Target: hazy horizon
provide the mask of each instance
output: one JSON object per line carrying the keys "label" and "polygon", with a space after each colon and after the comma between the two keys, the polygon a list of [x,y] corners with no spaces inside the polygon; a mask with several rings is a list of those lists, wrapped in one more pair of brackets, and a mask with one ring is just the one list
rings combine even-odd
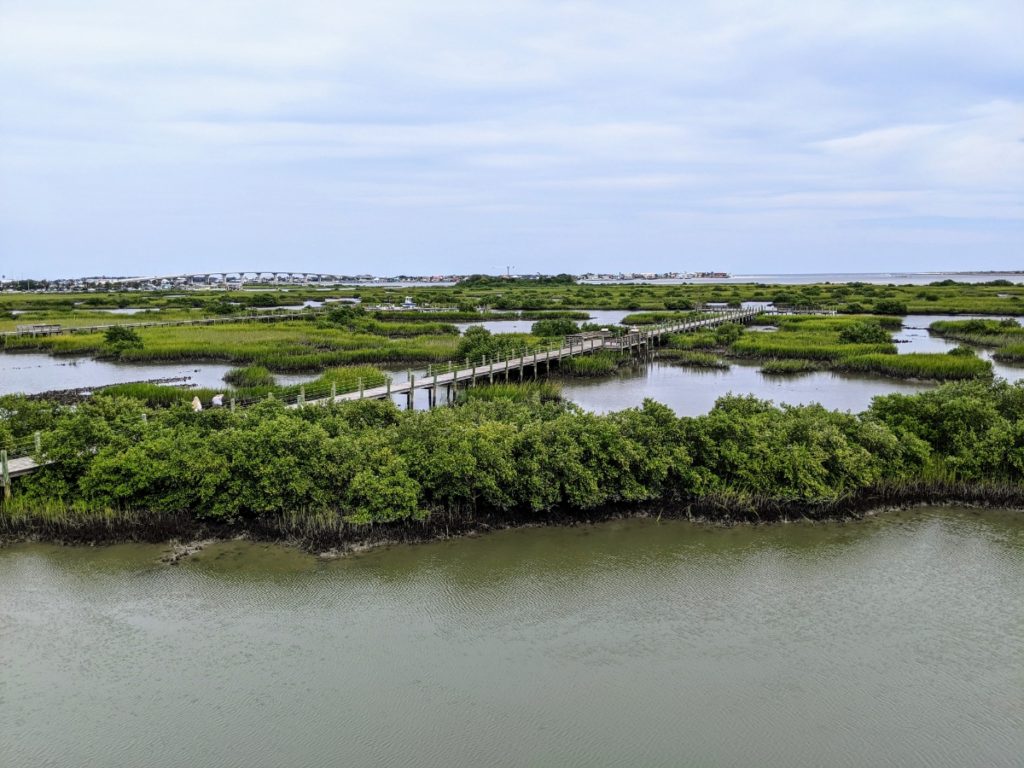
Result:
{"label": "hazy horizon", "polygon": [[523,2],[356,3],[315,0],[155,4],[102,0],[84,6],[65,0],[0,0],[0,272],[11,278],[285,268],[348,274],[554,273],[717,270],[738,274],[971,271],[1021,268],[1024,234],[1024,3],[1005,1],[757,3],[740,0],[689,3]]}

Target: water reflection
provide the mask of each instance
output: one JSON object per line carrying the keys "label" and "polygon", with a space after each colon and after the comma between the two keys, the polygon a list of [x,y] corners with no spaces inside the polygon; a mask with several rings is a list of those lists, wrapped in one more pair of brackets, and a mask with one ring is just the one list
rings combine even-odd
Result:
{"label": "water reflection", "polygon": [[[207,363],[183,362],[168,364],[118,363],[84,357],[52,356],[40,353],[0,353],[0,394],[23,393],[31,394],[55,390],[86,388],[141,380],[188,377],[190,385],[215,389],[226,387],[222,376],[235,366],[219,363]],[[279,384],[302,383],[315,378],[317,374],[280,374],[275,376]]]}
{"label": "water reflection", "polygon": [[781,404],[800,405],[819,403],[830,409],[858,412],[867,408],[874,396],[892,393],[912,394],[935,386],[925,382],[900,381],[876,376],[856,375],[824,371],[798,376],[778,377],[761,375],[757,362],[732,361],[728,370],[693,369],[655,361],[647,364],[628,368],[608,379],[562,379],[563,396],[591,411],[603,413],[641,405],[645,398],[650,398],[669,406],[680,415],[696,416],[708,412],[719,397],[728,394],[749,394]]}
{"label": "water reflection", "polygon": [[[933,322],[942,321],[979,319],[1000,320],[1007,319],[1003,316],[960,315],[915,315],[904,318],[902,329],[894,335],[899,353],[903,354],[915,352],[934,353],[945,353],[959,345],[959,342],[950,341],[929,333],[928,328]],[[992,355],[993,349],[975,348],[981,358],[988,360],[992,363],[995,375],[1013,383],[1024,378],[1024,366],[1009,365],[995,360]],[[1014,318],[1019,324],[1021,319]]]}

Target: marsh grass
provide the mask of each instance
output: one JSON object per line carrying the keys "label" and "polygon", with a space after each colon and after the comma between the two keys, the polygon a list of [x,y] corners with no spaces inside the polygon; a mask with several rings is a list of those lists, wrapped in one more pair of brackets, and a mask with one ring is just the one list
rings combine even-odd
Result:
{"label": "marsh grass", "polygon": [[774,302],[779,305],[835,308],[842,313],[855,314],[869,312],[876,306],[900,305],[913,314],[1024,314],[1024,286],[1001,281],[979,284],[940,280],[928,285],[879,285],[859,283],[828,283],[801,285],[770,285],[765,283],[669,285],[497,283],[405,288],[371,285],[348,287],[296,286],[281,288],[265,286],[259,291],[215,291],[129,292],[119,291],[71,294],[7,294],[0,296],[0,311],[32,309],[56,314],[97,308],[140,307],[188,311],[194,308],[206,313],[215,302],[238,302],[241,307],[296,305],[308,299],[359,298],[365,305],[400,302],[408,294],[420,305],[472,307],[486,306],[498,310],[524,310],[532,312],[552,312],[593,309],[671,312],[710,301],[734,304],[744,301]]}
{"label": "marsh grass", "polygon": [[939,353],[912,353],[903,355],[872,354],[851,356],[838,361],[833,367],[838,370],[865,373],[874,373],[900,378],[913,378],[949,381],[992,377],[993,371],[990,361],[977,358]]}
{"label": "marsh grass", "polygon": [[674,334],[667,337],[666,343],[668,348],[683,350],[706,349],[714,349],[719,347],[718,339],[713,332],[707,331],[693,332],[695,333]]}
{"label": "marsh grass", "polygon": [[802,359],[780,359],[778,360],[768,360],[762,363],[760,368],[760,372],[765,375],[776,376],[797,375],[815,372],[822,370],[824,366],[812,360]]}
{"label": "marsh grass", "polygon": [[258,365],[277,372],[311,372],[342,365],[400,362],[441,362],[453,358],[460,337],[452,334],[391,338],[333,328],[320,328],[302,321],[284,321],[271,324],[244,323],[204,326],[138,329],[143,347],[112,351],[104,345],[102,334],[90,334],[41,337],[9,337],[7,348],[14,351],[42,350],[55,354],[95,354],[128,362],[171,362],[208,360],[243,365]]}
{"label": "marsh grass", "polygon": [[592,354],[578,356],[562,360],[560,364],[562,372],[575,377],[596,377],[612,374],[625,362],[625,358],[617,353],[605,351],[600,351]]}
{"label": "marsh grass", "polygon": [[1012,343],[1001,347],[992,354],[997,361],[1005,363],[1020,363],[1024,364],[1024,343]]}
{"label": "marsh grass", "polygon": [[634,313],[624,316],[620,322],[623,325],[650,325],[666,323],[673,323],[703,319],[713,316],[709,313],[696,311],[670,311],[652,312],[648,311]]}
{"label": "marsh grass", "polygon": [[867,343],[850,342],[856,331],[865,328],[884,329],[901,326],[898,318],[822,316],[781,316],[774,319],[778,330],[772,333],[747,333],[730,345],[730,352],[736,356],[759,359],[794,359],[824,362],[836,361],[854,355],[879,354],[896,354],[896,346],[890,342],[874,341]]}
{"label": "marsh grass", "polygon": [[834,334],[821,333],[786,332],[781,330],[776,333],[747,334],[732,344],[729,351],[740,357],[755,358],[787,358],[826,361],[836,361],[852,355],[878,354],[896,356],[896,349],[894,344],[844,344],[838,341]]}
{"label": "marsh grass", "polygon": [[728,369],[730,365],[713,353],[698,351],[667,348],[660,348],[657,353],[657,359],[677,366],[714,369]]}

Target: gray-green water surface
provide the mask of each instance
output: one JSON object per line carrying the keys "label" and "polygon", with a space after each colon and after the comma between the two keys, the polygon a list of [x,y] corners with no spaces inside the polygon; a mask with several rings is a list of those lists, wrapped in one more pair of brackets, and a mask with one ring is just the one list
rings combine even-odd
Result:
{"label": "gray-green water surface", "polygon": [[721,528],[671,521],[635,520],[572,528],[519,529],[474,538],[379,550],[329,562],[285,547],[237,542],[215,544],[175,568],[158,562],[162,547],[132,545],[97,548],[21,545],[0,550],[0,765],[9,768],[48,766],[927,766],[1019,766],[1024,752],[1024,513],[941,508],[886,515],[855,523]]}

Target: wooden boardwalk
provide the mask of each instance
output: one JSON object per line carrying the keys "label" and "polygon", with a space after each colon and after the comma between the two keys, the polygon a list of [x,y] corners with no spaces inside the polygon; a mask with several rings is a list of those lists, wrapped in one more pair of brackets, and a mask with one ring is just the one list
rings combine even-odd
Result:
{"label": "wooden boardwalk", "polygon": [[535,376],[542,370],[549,371],[552,362],[557,363],[564,359],[602,351],[631,352],[657,344],[662,337],[672,334],[696,331],[736,322],[747,322],[762,313],[758,308],[726,311],[709,318],[650,326],[618,337],[591,338],[564,342],[561,346],[544,350],[536,350],[520,355],[490,360],[485,359],[476,364],[449,366],[428,369],[428,375],[402,382],[389,382],[384,385],[322,398],[305,400],[288,405],[292,408],[315,404],[328,404],[332,402],[348,402],[366,399],[387,399],[404,394],[410,404],[415,390],[427,390],[430,404],[436,404],[439,391],[444,390],[449,396],[455,387],[475,383],[482,380],[492,383],[496,380],[523,380],[528,370]]}
{"label": "wooden boardwalk", "polygon": [[[504,358],[484,359],[474,364],[431,367],[428,375],[402,382],[388,381],[386,385],[309,400],[303,396],[286,407],[293,408],[370,399],[381,400],[404,395],[411,409],[415,390],[426,390],[430,406],[438,404],[438,393],[444,391],[449,399],[458,385],[472,385],[483,380],[492,383],[496,380],[523,381],[530,372],[535,378],[541,371],[548,372],[552,364],[565,359],[602,351],[627,352],[632,353],[657,344],[666,335],[702,330],[729,323],[747,322],[763,312],[759,308],[725,311],[708,318],[644,327],[618,337],[569,337],[556,347]],[[10,495],[10,480],[34,472],[40,465],[27,449],[23,452],[9,458],[6,451],[0,451],[0,467],[5,495]],[[39,438],[37,434],[35,445],[38,454]]]}
{"label": "wooden boardwalk", "polygon": [[11,478],[15,478],[29,473],[38,468],[39,465],[33,457],[26,456],[22,457],[14,458],[8,460],[8,473]]}

